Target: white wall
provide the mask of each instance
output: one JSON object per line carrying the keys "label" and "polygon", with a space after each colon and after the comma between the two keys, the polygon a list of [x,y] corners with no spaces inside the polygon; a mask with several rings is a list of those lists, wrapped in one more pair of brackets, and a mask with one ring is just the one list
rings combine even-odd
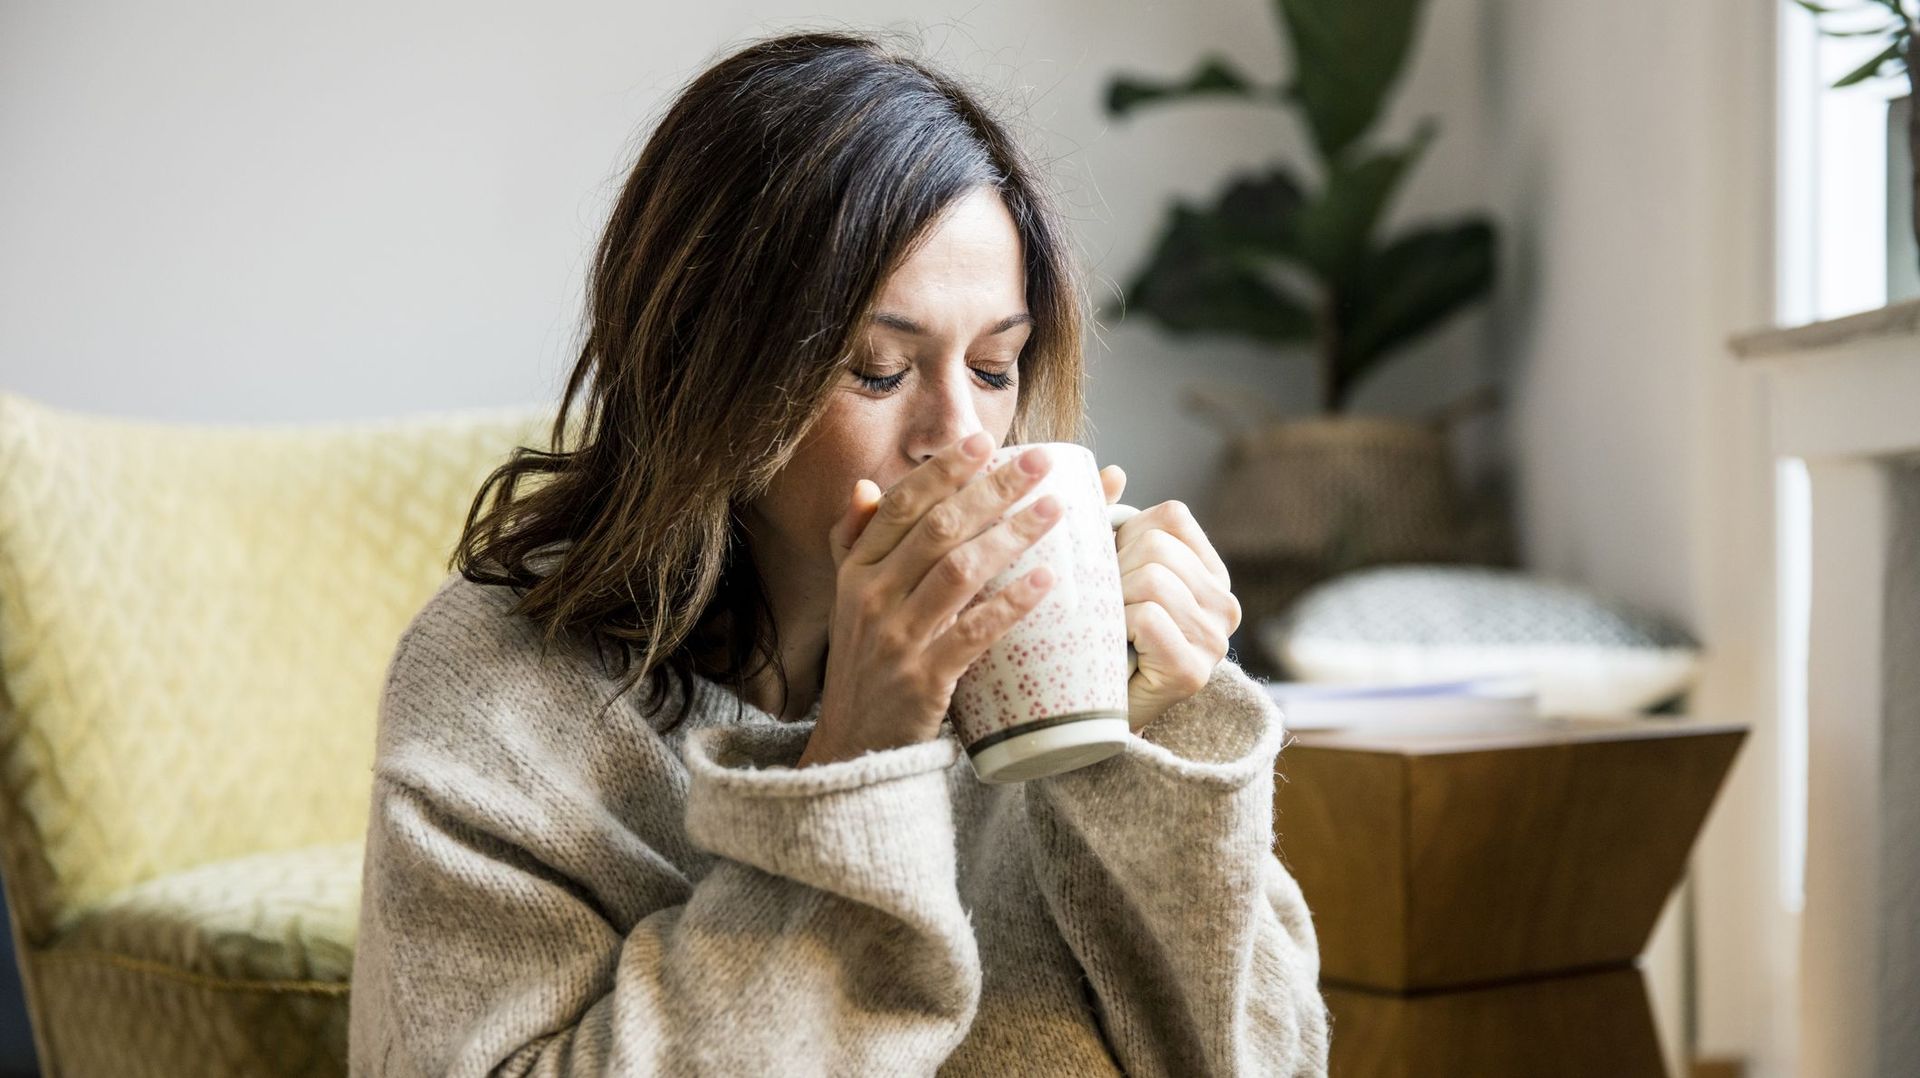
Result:
{"label": "white wall", "polygon": [[[1496,304],[1497,353],[1515,384],[1514,448],[1520,479],[1522,542],[1530,566],[1681,617],[1705,641],[1708,663],[1695,712],[1751,725],[1751,733],[1707,824],[1696,858],[1699,999],[1693,1025],[1704,1053],[1747,1057],[1757,1076],[1791,1075],[1792,938],[1778,902],[1777,743],[1772,707],[1773,527],[1764,392],[1728,354],[1727,337],[1770,321],[1773,265],[1772,6],[1747,0],[1589,4],[1488,0],[1488,67],[1494,151],[1489,170],[1500,211],[1511,227],[1517,266]],[[1656,1001],[1667,1034],[1684,1034],[1674,910],[1670,907],[1653,948]]]}
{"label": "white wall", "polygon": [[[0,386],[73,408],[198,420],[322,419],[551,398],[573,357],[586,257],[646,125],[677,87],[728,48],[785,28],[844,26],[919,31],[931,58],[986,85],[1055,166],[1092,273],[1124,281],[1153,240],[1171,193],[1209,193],[1234,167],[1261,164],[1301,144],[1289,116],[1242,105],[1175,106],[1109,127],[1099,105],[1110,73],[1183,74],[1205,50],[1223,50],[1251,72],[1278,74],[1280,46],[1269,5],[1253,0],[1111,5],[1084,0],[988,0],[960,5],[819,0],[812,2],[266,5],[218,0],[189,4],[12,2],[0,12]],[[1305,365],[1235,341],[1177,342],[1139,325],[1110,328],[1092,356],[1091,413],[1100,456],[1128,467],[1132,503],[1197,497],[1217,441],[1202,421],[1179,412],[1177,387],[1190,378],[1265,386],[1286,411],[1312,407]],[[1395,130],[1420,111],[1442,116],[1443,138],[1411,185],[1400,217],[1480,203],[1484,144],[1476,0],[1438,0]],[[1466,318],[1361,397],[1363,407],[1415,408],[1471,388],[1482,364],[1478,322]]]}

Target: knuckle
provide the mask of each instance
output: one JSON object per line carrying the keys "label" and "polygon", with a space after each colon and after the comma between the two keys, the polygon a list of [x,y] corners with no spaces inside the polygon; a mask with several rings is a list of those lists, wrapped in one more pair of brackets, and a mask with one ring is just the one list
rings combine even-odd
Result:
{"label": "knuckle", "polygon": [[1006,461],[1006,466],[993,473],[993,485],[1000,496],[1009,502],[1020,497],[1020,492],[1027,487],[1027,474],[1020,470],[1020,457],[1015,457],[1010,461]]}
{"label": "knuckle", "polygon": [[947,486],[953,490],[964,489],[973,483],[983,466],[975,462],[964,460],[955,460],[946,472],[945,479]]}
{"label": "knuckle", "polygon": [[898,659],[905,656],[910,650],[911,642],[903,626],[896,623],[888,623],[879,628],[874,637],[876,649],[881,653],[891,658]]}
{"label": "knuckle", "polygon": [[1181,582],[1175,573],[1165,565],[1158,562],[1149,562],[1142,565],[1140,569],[1143,578],[1142,585],[1146,593],[1154,597],[1162,607],[1177,595],[1182,586]]}
{"label": "knuckle", "polygon": [[1052,519],[1041,518],[1030,505],[1027,510],[1018,515],[1015,524],[1020,534],[1029,541],[1037,539],[1049,531],[1064,518],[1064,514],[1057,513]]}
{"label": "knuckle", "polygon": [[1010,500],[1018,495],[1027,484],[1025,474],[1019,469],[1017,458],[1013,458],[993,473],[994,490],[1003,498]]}
{"label": "knuckle", "polygon": [[1209,635],[1208,644],[1208,654],[1224,658],[1230,648],[1230,640],[1225,636],[1216,632]]}
{"label": "knuckle", "polygon": [[968,648],[980,648],[990,644],[994,636],[985,618],[976,616],[962,620],[956,626],[954,632],[957,642]]}
{"label": "knuckle", "polygon": [[982,464],[968,457],[962,447],[965,438],[952,445],[947,453],[940,459],[943,470],[954,482],[962,482],[970,478],[981,468]]}
{"label": "knuckle", "polygon": [[951,551],[940,560],[939,567],[946,582],[958,586],[965,586],[971,583],[977,567],[976,557],[964,546]]}
{"label": "knuckle", "polygon": [[1178,539],[1163,530],[1155,529],[1142,536],[1138,541],[1144,549],[1144,553],[1151,555],[1154,562],[1167,563],[1170,559],[1172,546],[1179,543]]}
{"label": "knuckle", "polygon": [[858,591],[855,602],[856,609],[864,621],[875,621],[883,614],[887,607],[886,595],[879,587],[869,586]]}
{"label": "knuckle", "polygon": [[897,486],[882,493],[876,509],[876,517],[884,520],[893,525],[903,525],[911,522],[915,515],[910,493]]}
{"label": "knuckle", "polygon": [[942,502],[928,511],[923,519],[929,538],[944,543],[956,541],[961,538],[962,526],[961,516],[957,507],[948,502]]}

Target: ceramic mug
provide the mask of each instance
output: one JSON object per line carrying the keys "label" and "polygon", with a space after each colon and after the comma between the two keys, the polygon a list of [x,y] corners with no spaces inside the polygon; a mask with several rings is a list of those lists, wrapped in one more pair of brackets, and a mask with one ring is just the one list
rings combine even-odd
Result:
{"label": "ceramic mug", "polygon": [[1063,509],[1057,522],[1010,566],[992,578],[968,605],[969,609],[1044,564],[1055,580],[1042,600],[974,662],[957,681],[949,714],[978,776],[986,782],[1012,782],[1051,775],[1091,764],[1121,751],[1130,735],[1127,683],[1138,661],[1128,641],[1114,532],[1139,510],[1123,505],[1108,505],[1092,451],[1071,442],[1002,446],[983,468],[994,469],[1035,447],[1049,454],[1051,470],[998,519],[1010,518],[1038,499],[1052,493]]}

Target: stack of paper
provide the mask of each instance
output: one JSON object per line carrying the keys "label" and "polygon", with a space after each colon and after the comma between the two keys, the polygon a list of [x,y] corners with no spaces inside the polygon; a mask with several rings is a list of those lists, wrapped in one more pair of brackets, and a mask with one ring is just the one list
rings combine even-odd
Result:
{"label": "stack of paper", "polygon": [[1444,681],[1364,684],[1289,682],[1269,682],[1264,686],[1280,706],[1288,729],[1299,730],[1438,722],[1522,720],[1539,717],[1537,687],[1530,675],[1516,675]]}

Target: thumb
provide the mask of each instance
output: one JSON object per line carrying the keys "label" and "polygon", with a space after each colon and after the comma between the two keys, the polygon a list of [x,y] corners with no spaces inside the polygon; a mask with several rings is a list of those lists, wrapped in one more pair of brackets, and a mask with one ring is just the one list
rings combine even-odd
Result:
{"label": "thumb", "polygon": [[868,479],[862,478],[856,482],[843,515],[832,528],[830,535],[830,543],[836,568],[843,562],[865,527],[879,501],[881,493],[877,485]]}

